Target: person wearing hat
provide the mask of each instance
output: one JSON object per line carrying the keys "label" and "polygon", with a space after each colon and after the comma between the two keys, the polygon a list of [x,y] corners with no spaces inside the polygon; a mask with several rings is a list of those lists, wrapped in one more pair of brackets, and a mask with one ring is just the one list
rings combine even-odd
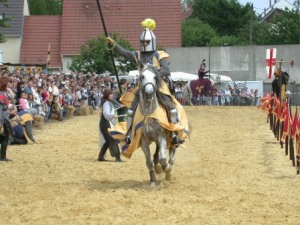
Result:
{"label": "person wearing hat", "polygon": [[[120,55],[139,66],[142,65],[146,65],[150,64],[159,69],[159,76],[162,77],[166,85],[169,89],[170,94],[174,94],[175,92],[174,86],[170,77],[170,71],[168,66],[168,62],[169,56],[166,52],[162,51],[157,51],[157,42],[156,37],[153,31],[156,26],[156,24],[154,20],[148,18],[141,22],[144,29],[140,36],[140,51],[130,51],[123,48],[119,45],[110,37],[106,37],[106,42],[110,48]],[[171,123],[178,123],[178,113],[170,96],[159,91],[158,90],[157,95],[159,103],[167,108],[169,112],[170,116]],[[130,129],[132,123],[132,119],[139,100],[139,93],[137,88],[133,91],[135,94],[134,99],[130,107],[127,112],[128,116],[127,127]],[[173,132],[172,137],[172,144],[181,144],[185,141],[179,138],[176,132]],[[129,144],[130,142],[129,134],[127,138]]]}
{"label": "person wearing hat", "polygon": [[113,103],[114,95],[113,91],[109,89],[105,89],[103,92],[102,107],[102,111],[100,120],[99,124],[100,132],[99,144],[100,150],[98,157],[98,161],[106,161],[105,156],[107,149],[111,150],[110,151],[111,156],[116,158],[116,162],[122,162],[122,161],[120,157],[120,152],[117,140],[113,139],[113,138],[109,133],[108,129],[115,125],[114,120],[115,119],[119,117],[115,114],[115,109]]}

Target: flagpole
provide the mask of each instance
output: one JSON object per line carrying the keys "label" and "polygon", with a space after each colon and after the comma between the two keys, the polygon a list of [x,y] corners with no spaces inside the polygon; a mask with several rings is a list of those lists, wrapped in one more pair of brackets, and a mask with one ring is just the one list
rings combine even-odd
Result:
{"label": "flagpole", "polygon": [[[102,23],[106,38],[107,36],[108,38],[108,33],[106,27],[103,15],[101,7],[99,0],[96,0],[98,9],[99,11]],[[120,84],[118,75],[114,60],[112,51],[110,51],[110,55],[113,65],[114,71],[116,75],[118,85],[121,96],[122,94],[122,90]]]}
{"label": "flagpole", "polygon": [[46,61],[47,65],[46,67],[48,71],[50,68],[51,57],[51,53],[50,48],[51,48],[51,44],[49,42],[48,48],[47,59],[47,63]]}

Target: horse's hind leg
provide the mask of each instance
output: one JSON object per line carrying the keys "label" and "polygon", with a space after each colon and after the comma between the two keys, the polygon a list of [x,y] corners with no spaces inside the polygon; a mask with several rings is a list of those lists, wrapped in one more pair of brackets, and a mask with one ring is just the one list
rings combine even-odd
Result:
{"label": "horse's hind leg", "polygon": [[162,168],[160,164],[159,163],[159,145],[156,144],[156,150],[153,156],[154,169],[156,174],[160,174],[162,172]]}
{"label": "horse's hind leg", "polygon": [[151,186],[155,186],[157,182],[157,180],[154,170],[154,166],[152,161],[151,160],[151,156],[150,149],[148,145],[148,144],[141,140],[141,147],[144,153],[146,160],[146,165],[149,171]]}
{"label": "horse's hind leg", "polygon": [[176,150],[176,148],[171,146],[169,152],[169,170],[166,171],[165,178],[168,181],[172,180],[171,179],[171,172],[174,160],[173,162],[173,160]]}

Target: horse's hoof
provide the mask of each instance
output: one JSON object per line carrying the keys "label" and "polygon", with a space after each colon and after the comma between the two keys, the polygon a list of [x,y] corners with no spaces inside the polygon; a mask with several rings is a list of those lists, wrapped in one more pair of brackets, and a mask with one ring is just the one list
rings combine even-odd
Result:
{"label": "horse's hoof", "polygon": [[150,187],[152,188],[156,188],[156,182],[151,182]]}
{"label": "horse's hoof", "polygon": [[162,172],[162,168],[160,164],[156,164],[155,163],[154,168],[156,174],[160,174]]}
{"label": "horse's hoof", "polygon": [[171,181],[171,171],[168,171],[167,173],[166,171],[165,180],[170,181]]}
{"label": "horse's hoof", "polygon": [[166,173],[171,171],[172,167],[168,162],[168,165],[166,166],[164,170]]}
{"label": "horse's hoof", "polygon": [[5,158],[0,158],[0,161],[8,162],[13,160],[6,158]]}

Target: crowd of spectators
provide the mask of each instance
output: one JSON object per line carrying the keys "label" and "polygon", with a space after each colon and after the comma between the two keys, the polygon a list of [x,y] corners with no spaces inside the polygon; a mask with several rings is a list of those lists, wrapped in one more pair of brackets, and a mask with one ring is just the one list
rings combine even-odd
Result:
{"label": "crowd of spectators", "polygon": [[117,83],[115,78],[104,75],[99,75],[95,73],[90,73],[84,74],[80,72],[71,74],[57,73],[35,73],[33,70],[30,74],[24,71],[17,71],[11,72],[4,70],[1,71],[1,76],[8,77],[9,81],[8,91],[12,99],[9,105],[10,108],[14,108],[19,111],[24,110],[30,113],[32,116],[37,115],[43,116],[46,122],[53,118],[52,113],[58,113],[60,120],[63,120],[65,116],[65,108],[69,106],[74,106],[76,110],[84,104],[91,105],[96,110],[100,108],[103,90],[107,88],[113,90],[117,90]]}
{"label": "crowd of spectators", "polygon": [[[206,105],[229,106],[242,106],[240,105],[249,106],[256,106],[259,102],[259,94],[258,89],[248,89],[248,87],[239,88],[236,84],[232,89],[231,85],[227,85],[225,88],[223,87],[218,88],[214,85],[214,93],[212,93],[212,96],[200,96],[192,103],[195,105]],[[175,90],[175,95],[177,99],[180,103],[184,105],[189,105],[192,101],[188,98],[190,97],[185,95],[185,86],[181,84],[177,84]]]}
{"label": "crowd of spectators", "polygon": [[[9,91],[13,99],[10,103],[10,107],[16,108],[18,111],[23,110],[29,112],[32,116],[37,115],[43,116],[46,122],[51,119],[54,111],[60,115],[60,120],[63,120],[65,116],[65,108],[69,106],[74,106],[76,110],[84,104],[91,105],[96,111],[100,107],[103,90],[107,88],[114,91],[117,100],[120,96],[116,78],[101,74],[91,73],[84,74],[80,72],[71,74],[57,73],[52,73],[48,74],[44,72],[38,73],[33,72],[29,73],[22,71],[17,71],[11,72],[2,70],[0,75],[9,77]],[[257,105],[258,99],[258,90],[250,89],[246,87],[239,89],[236,85],[232,88],[229,84],[226,88],[214,89],[213,97],[200,97],[196,103],[198,105],[218,105],[223,106],[228,105]],[[175,89],[176,97],[184,106],[188,102],[184,98],[184,85],[178,84]],[[121,89],[123,94],[135,87],[136,83],[125,79],[120,79]],[[58,105],[59,111],[53,109]]]}

